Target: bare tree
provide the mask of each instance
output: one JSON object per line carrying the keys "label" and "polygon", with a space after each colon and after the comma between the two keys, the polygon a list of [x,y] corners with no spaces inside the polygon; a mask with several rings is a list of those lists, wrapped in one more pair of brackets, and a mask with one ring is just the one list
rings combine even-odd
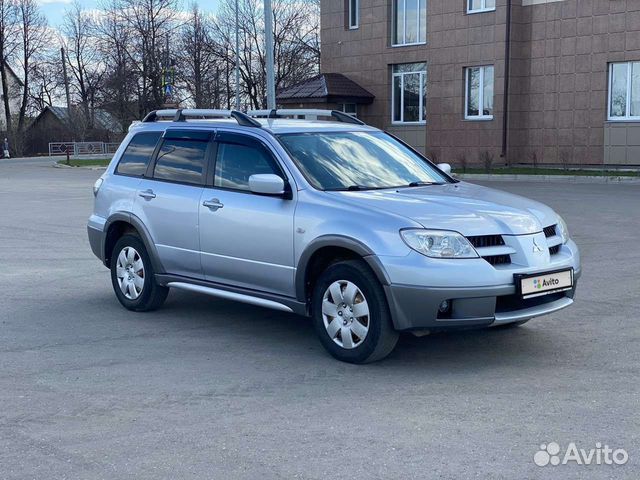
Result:
{"label": "bare tree", "polygon": [[[105,109],[117,117],[124,133],[132,120],[165,104],[163,73],[169,65],[175,65],[177,94],[174,100],[201,108],[231,107],[235,99],[235,0],[223,0],[215,16],[204,12],[194,3],[187,12],[181,12],[179,0],[101,0],[98,13],[88,13],[77,0],[66,13],[55,42],[38,7],[39,0],[0,0],[0,59],[8,60],[23,81],[20,106],[14,143],[18,148],[31,112],[60,102],[64,97],[61,67],[66,65],[73,99],[70,103],[79,106],[80,115],[75,116],[70,127],[79,139],[95,126],[95,110]],[[319,69],[319,0],[273,0],[275,76],[277,89],[301,81],[317,73]],[[261,0],[240,0],[239,18],[240,49],[239,56],[241,102],[245,107],[258,108],[265,106],[265,84],[264,19]],[[0,61],[0,71],[5,92],[10,88],[7,70]],[[4,100],[8,126],[12,126],[8,94]],[[59,48],[65,46],[64,62],[60,62]]]}
{"label": "bare tree", "polygon": [[120,123],[122,132],[126,131],[132,119],[138,117],[139,112],[138,101],[135,95],[137,83],[137,73],[134,69],[134,64],[127,50],[132,34],[128,24],[121,21],[120,0],[108,0],[108,2],[101,5],[102,13],[97,20],[97,35],[99,39],[98,48],[105,70],[103,86],[102,105],[108,110],[113,113]]}
{"label": "bare tree", "polygon": [[[81,3],[76,0],[65,14],[61,29],[61,42],[64,47],[65,61],[69,67],[69,71],[71,75],[71,86],[79,101],[85,124],[92,130],[94,123],[94,111],[97,93],[101,85],[104,72],[101,63],[101,53],[97,47],[96,26],[94,19],[84,9]],[[70,113],[73,106],[69,105]]]}
{"label": "bare tree", "polygon": [[[276,89],[301,81],[319,72],[319,13],[317,1],[275,0],[273,6],[275,81]],[[266,70],[264,46],[264,18],[261,0],[239,0],[240,34],[240,69],[243,92],[252,108],[259,108],[266,106]],[[235,26],[234,0],[224,0],[219,9],[216,24],[216,40],[221,45],[232,46]]]}
{"label": "bare tree", "polygon": [[3,97],[3,102],[6,126],[8,131],[12,131],[12,123],[10,103],[11,92],[8,77],[8,66],[17,47],[18,19],[18,12],[14,0],[0,0],[0,79],[2,87]]}
{"label": "bare tree", "polygon": [[29,104],[30,77],[32,70],[32,63],[39,54],[44,51],[50,39],[47,29],[47,23],[39,8],[37,0],[19,0],[17,5],[18,11],[18,18],[20,26],[20,61],[23,85],[22,90],[22,97],[18,120],[17,133],[20,138],[24,130],[27,111]]}
{"label": "bare tree", "polygon": [[161,107],[164,102],[164,94],[162,86],[162,75],[164,65],[169,54],[166,50],[167,44],[170,48],[173,44],[169,39],[175,34],[179,26],[177,19],[178,5],[177,0],[119,0],[121,16],[119,20],[127,25],[130,30],[130,40],[127,46],[127,54],[137,71],[139,80],[138,87],[141,115],[152,109]]}
{"label": "bare tree", "polygon": [[217,46],[213,38],[213,21],[211,17],[200,10],[197,4],[193,3],[188,17],[180,32],[179,50],[184,54],[178,56],[177,64],[179,73],[179,77],[189,95],[192,102],[196,108],[209,108],[216,105],[219,99],[218,84],[219,70],[222,62],[217,51]]}
{"label": "bare tree", "polygon": [[63,93],[63,85],[61,81],[59,54],[56,48],[49,51],[45,52],[43,56],[33,67],[31,75],[30,90],[30,109],[38,113],[48,106],[53,106],[55,102]]}

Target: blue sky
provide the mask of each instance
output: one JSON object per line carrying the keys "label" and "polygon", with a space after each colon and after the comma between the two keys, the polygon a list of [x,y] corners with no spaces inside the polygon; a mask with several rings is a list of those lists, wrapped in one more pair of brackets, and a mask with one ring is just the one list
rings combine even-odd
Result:
{"label": "blue sky", "polygon": [[[40,0],[39,2],[43,12],[47,17],[51,26],[56,26],[60,24],[64,13],[65,9],[69,7],[73,0]],[[199,0],[198,2],[202,8],[214,12],[217,6],[218,0]],[[85,8],[90,9],[98,8],[98,0],[81,0],[80,2]],[[185,6],[191,3],[191,1],[182,1]]]}

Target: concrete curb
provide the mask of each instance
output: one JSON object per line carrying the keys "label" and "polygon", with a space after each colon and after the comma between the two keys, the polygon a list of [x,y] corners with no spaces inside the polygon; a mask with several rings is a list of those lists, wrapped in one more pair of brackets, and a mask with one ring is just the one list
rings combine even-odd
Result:
{"label": "concrete curb", "polygon": [[53,168],[74,169],[79,169],[94,170],[98,171],[99,170],[105,170],[108,168],[105,166],[75,166],[63,164],[56,163],[51,164]]}
{"label": "concrete curb", "polygon": [[461,180],[512,181],[533,182],[556,183],[597,184],[607,183],[616,184],[640,184],[640,177],[606,176],[590,176],[568,175],[537,175],[515,174],[466,174],[460,173],[454,175]]}

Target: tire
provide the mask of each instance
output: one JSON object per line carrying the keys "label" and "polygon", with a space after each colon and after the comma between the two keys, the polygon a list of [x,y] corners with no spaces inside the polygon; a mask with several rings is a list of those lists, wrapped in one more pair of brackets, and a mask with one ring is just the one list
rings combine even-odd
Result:
{"label": "tire", "polygon": [[389,308],[383,288],[365,262],[358,260],[350,260],[333,264],[324,271],[316,283],[312,295],[312,316],[315,329],[323,346],[334,358],[349,363],[360,364],[378,361],[390,354],[398,341],[399,333],[393,329]]}
{"label": "tire", "polygon": [[163,304],[168,294],[169,289],[160,285],[156,282],[152,264],[145,246],[141,239],[137,236],[128,234],[121,237],[115,244],[111,257],[111,275],[112,285],[117,298],[124,307],[130,310],[139,312],[155,310]]}

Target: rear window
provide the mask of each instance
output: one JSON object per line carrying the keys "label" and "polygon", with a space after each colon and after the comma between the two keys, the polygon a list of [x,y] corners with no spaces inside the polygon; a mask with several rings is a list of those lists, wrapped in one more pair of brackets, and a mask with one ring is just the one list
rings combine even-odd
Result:
{"label": "rear window", "polygon": [[145,173],[161,134],[161,132],[146,132],[135,135],[127,147],[116,169],[116,173],[126,175],[137,176],[141,176]]}
{"label": "rear window", "polygon": [[204,184],[204,179],[208,142],[189,140],[165,139],[158,154],[154,170],[154,178],[162,180],[200,185]]}

